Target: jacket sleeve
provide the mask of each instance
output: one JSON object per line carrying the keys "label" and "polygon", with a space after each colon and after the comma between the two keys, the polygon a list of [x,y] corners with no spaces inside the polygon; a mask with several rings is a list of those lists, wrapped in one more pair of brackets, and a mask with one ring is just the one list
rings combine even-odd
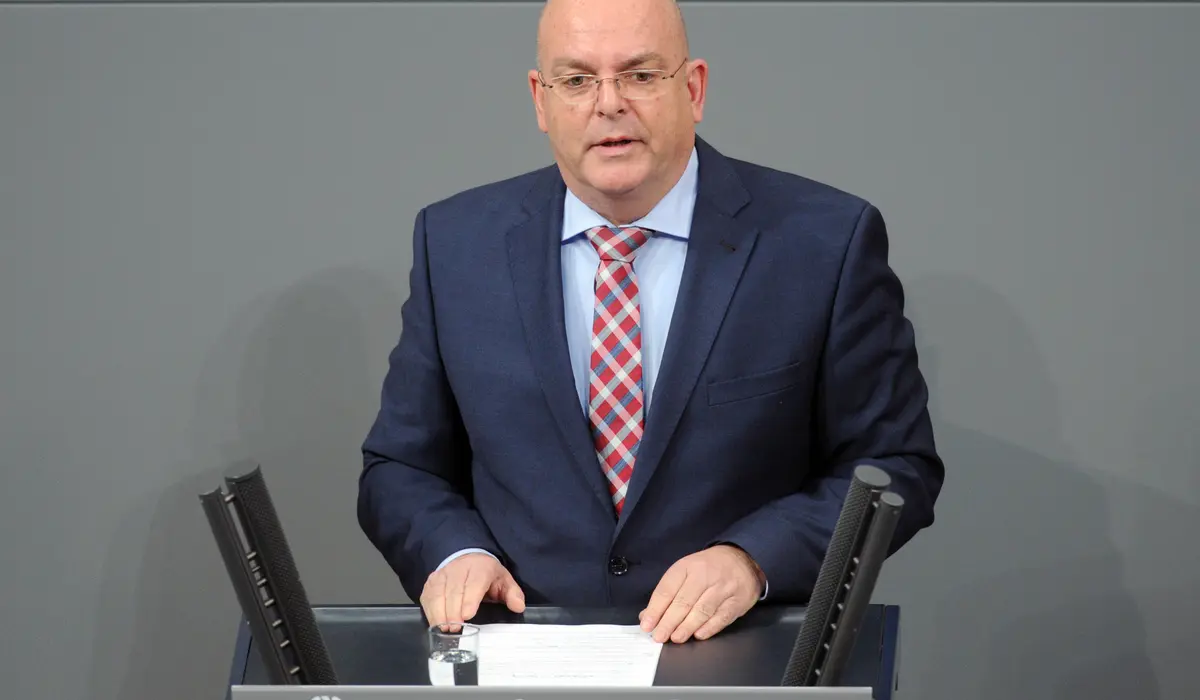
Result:
{"label": "jacket sleeve", "polygon": [[927,407],[928,389],[918,366],[913,327],[905,316],[902,286],[888,263],[888,244],[884,221],[876,208],[868,204],[859,218],[843,260],[817,392],[817,447],[813,474],[800,492],[785,496],[746,516],[713,542],[730,542],[747,551],[763,570],[769,585],[768,599],[803,602],[810,596],[856,466],[874,464],[892,476],[892,489],[905,500],[889,554],[894,553],[922,529],[934,523],[934,504],[944,481],[944,466],[937,453]]}
{"label": "jacket sleeve", "polygon": [[389,366],[382,387],[379,412],[362,446],[363,468],[359,480],[357,514],[361,529],[395,572],[410,600],[418,600],[426,579],[446,558],[464,549],[476,548],[488,551],[503,560],[496,542],[472,503],[470,480],[471,454],[469,444],[440,356],[425,210],[417,215],[413,235],[413,261],[409,281],[409,296],[401,308],[402,332],[389,357]]}

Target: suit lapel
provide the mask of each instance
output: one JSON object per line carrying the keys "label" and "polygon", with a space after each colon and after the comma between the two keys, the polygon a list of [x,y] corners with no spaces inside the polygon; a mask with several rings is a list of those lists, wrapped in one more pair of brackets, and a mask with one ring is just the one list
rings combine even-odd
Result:
{"label": "suit lapel", "polygon": [[546,168],[526,199],[524,207],[527,216],[509,229],[507,239],[509,262],[514,288],[531,360],[550,410],[575,461],[574,467],[604,507],[611,512],[613,508],[606,481],[592,443],[586,417],[580,405],[570,361],[564,318],[561,264],[561,230],[565,187],[556,168]]}
{"label": "suit lapel", "polygon": [[614,537],[619,535],[661,461],[708,357],[729,304],[744,270],[758,234],[752,226],[734,219],[733,215],[750,200],[729,162],[704,142],[697,139],[700,168],[698,190],[686,261],[653,399],[624,504]]}

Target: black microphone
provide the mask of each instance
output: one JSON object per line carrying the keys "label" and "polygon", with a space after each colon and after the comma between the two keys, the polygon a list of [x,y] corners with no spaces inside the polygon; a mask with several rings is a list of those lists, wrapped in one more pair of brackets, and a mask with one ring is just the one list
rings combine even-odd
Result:
{"label": "black microphone", "polygon": [[886,491],[891,482],[887,473],[875,466],[863,464],[856,468],[836,525],[832,535],[781,682],[781,686],[835,686],[849,657],[890,545],[904,500],[897,494]]}
{"label": "black microphone", "polygon": [[226,477],[229,494],[224,494],[219,487],[199,496],[243,613],[251,628],[253,643],[257,646],[272,685],[337,685],[337,678],[268,489],[258,466],[246,474]]}

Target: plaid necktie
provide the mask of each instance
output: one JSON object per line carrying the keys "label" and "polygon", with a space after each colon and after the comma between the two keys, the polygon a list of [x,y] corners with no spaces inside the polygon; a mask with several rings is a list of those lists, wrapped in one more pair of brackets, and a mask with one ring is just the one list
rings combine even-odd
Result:
{"label": "plaid necktie", "polygon": [[589,230],[586,235],[601,257],[595,280],[595,309],[592,333],[588,415],[597,455],[607,477],[616,512],[621,511],[644,426],[639,293],[633,268],[633,262],[638,250],[648,239],[648,232],[635,226],[617,230],[601,226]]}

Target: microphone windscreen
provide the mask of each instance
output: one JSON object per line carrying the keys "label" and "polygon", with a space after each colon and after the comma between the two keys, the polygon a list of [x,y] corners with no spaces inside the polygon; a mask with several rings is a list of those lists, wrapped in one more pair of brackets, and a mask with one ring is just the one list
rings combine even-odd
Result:
{"label": "microphone windscreen", "polygon": [[820,649],[837,605],[836,600],[855,552],[861,544],[872,509],[879,496],[890,484],[890,476],[874,465],[858,465],[855,470],[806,609],[805,617],[798,635],[781,686],[801,686],[809,683],[820,655]]}
{"label": "microphone windscreen", "polygon": [[248,531],[244,533],[252,549],[256,551],[258,560],[275,599],[275,604],[287,630],[295,654],[299,657],[303,684],[318,685],[336,685],[336,675],[299,574],[288,542],[277,514],[275,506],[260,469],[256,468],[248,474],[226,478],[228,488],[235,496],[234,502]]}

